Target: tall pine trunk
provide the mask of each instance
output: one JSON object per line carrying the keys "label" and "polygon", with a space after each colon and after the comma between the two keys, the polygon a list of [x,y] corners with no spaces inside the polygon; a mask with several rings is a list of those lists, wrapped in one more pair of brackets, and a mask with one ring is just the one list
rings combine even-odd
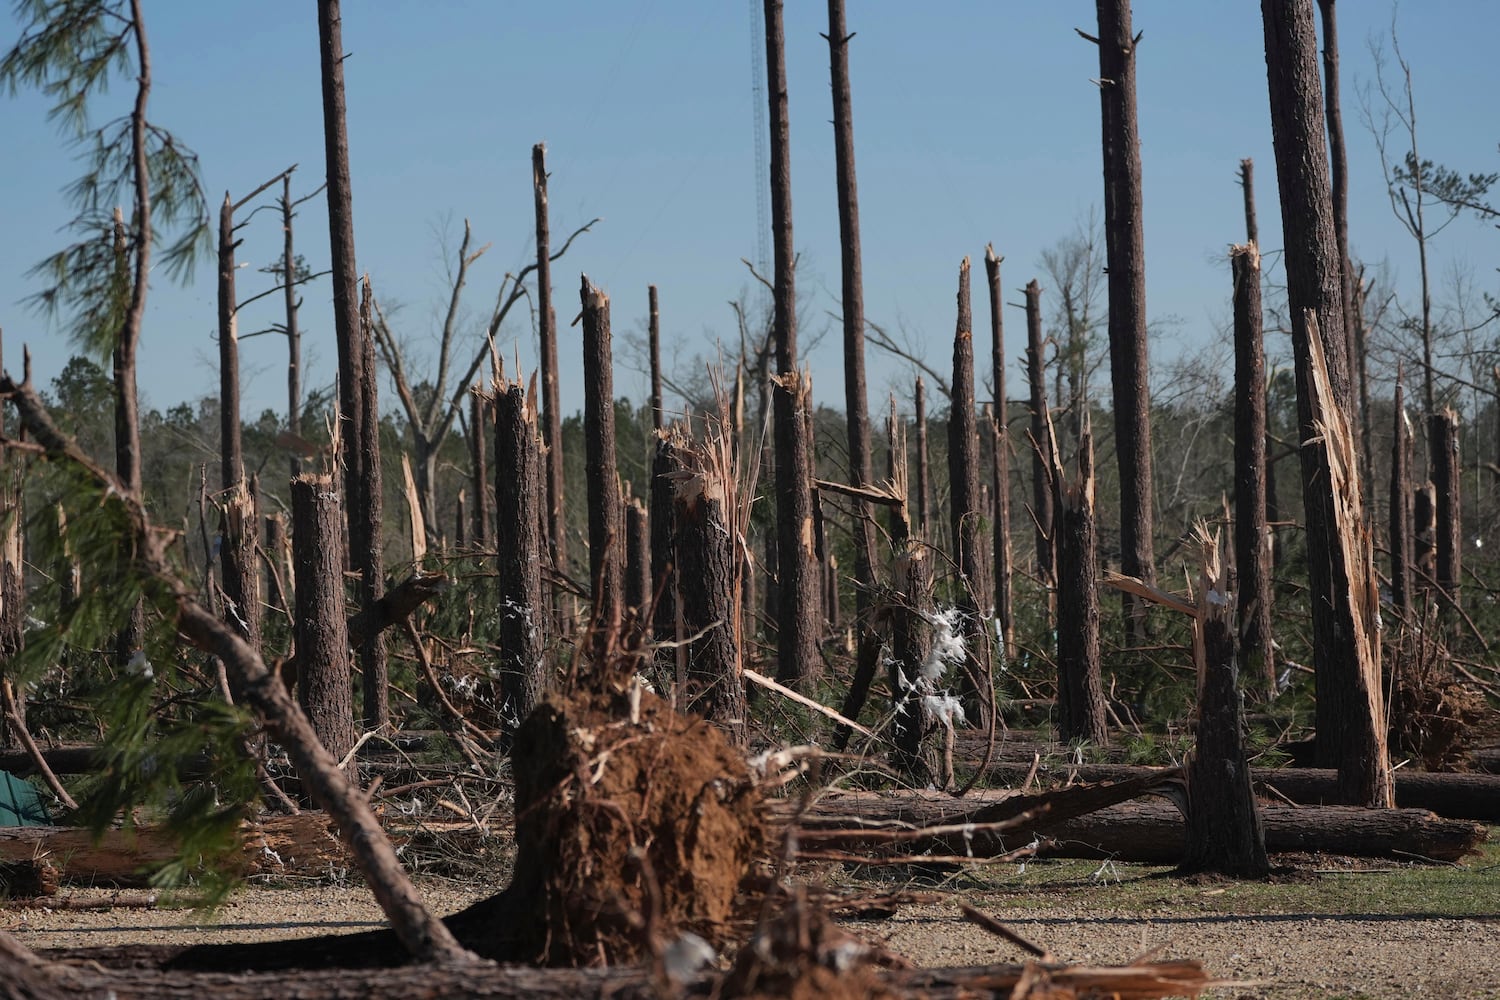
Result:
{"label": "tall pine trunk", "polygon": [[1051,472],[1054,462],[1052,451],[1052,438],[1047,425],[1047,409],[1040,296],[1040,285],[1033,279],[1025,288],[1025,305],[1028,335],[1027,370],[1030,393],[1030,427],[1033,479],[1032,517],[1034,522],[1037,575],[1044,589],[1053,587],[1056,581],[1056,567],[1053,544],[1054,511]]}
{"label": "tall pine trunk", "polygon": [[1003,652],[1007,659],[1013,654],[1014,628],[1011,579],[1012,547],[1010,528],[1010,452],[1007,419],[1002,301],[1000,268],[1003,258],[997,255],[992,246],[987,246],[985,259],[991,324],[993,396],[992,429],[994,515],[993,544],[995,611],[1000,626],[1000,634]]}
{"label": "tall pine trunk", "polygon": [[507,742],[535,707],[546,685],[544,638],[547,609],[542,590],[543,552],[541,517],[544,496],[537,426],[536,400],[529,397],[520,383],[497,383],[493,406],[495,417],[496,562],[499,620],[498,644],[502,725]]}
{"label": "tall pine trunk", "polygon": [[[558,397],[558,354],[555,310],[552,304],[552,285],[550,277],[550,234],[548,210],[548,190],[544,144],[538,143],[532,149],[536,246],[537,315],[541,377],[541,422],[546,466],[545,471],[546,502],[545,515],[546,540],[554,573],[567,574],[567,552],[564,507],[564,485],[560,405]],[[567,617],[559,606],[559,620]]]}
{"label": "tall pine trunk", "polygon": [[1235,483],[1235,556],[1239,610],[1238,673],[1270,695],[1276,692],[1276,673],[1272,635],[1272,580],[1266,508],[1266,382],[1263,341],[1259,249],[1253,242],[1231,248],[1235,350],[1235,424],[1234,437]]}
{"label": "tall pine trunk", "polygon": [[608,296],[582,276],[581,287],[583,342],[585,473],[588,502],[588,523],[590,582],[594,600],[593,619],[595,654],[602,654],[617,635],[623,607],[625,541],[622,532],[623,519],[617,470],[612,373],[611,321]]}

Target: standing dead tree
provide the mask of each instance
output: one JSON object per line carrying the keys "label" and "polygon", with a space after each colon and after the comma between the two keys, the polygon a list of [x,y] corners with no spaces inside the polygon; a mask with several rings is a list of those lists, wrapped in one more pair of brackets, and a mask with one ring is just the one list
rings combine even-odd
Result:
{"label": "standing dead tree", "polygon": [[359,733],[354,724],[352,672],[343,583],[344,555],[340,500],[333,478],[327,475],[303,475],[291,480],[292,540],[296,601],[294,628],[297,656],[297,698],[323,748],[340,760],[353,748]]}
{"label": "standing dead tree", "polygon": [[493,404],[495,437],[494,460],[497,519],[495,553],[498,587],[501,720],[507,744],[540,699],[546,683],[546,663],[543,638],[547,614],[542,587],[541,502],[543,495],[534,379],[530,393],[518,382],[510,383],[496,376]]}
{"label": "standing dead tree", "polygon": [[[557,329],[552,294],[547,172],[545,164],[546,148],[544,143],[536,143],[532,149],[537,285],[536,305],[539,342],[538,347],[541,378],[541,419],[545,463],[546,505],[545,516],[546,540],[554,574],[566,576],[568,567],[564,510],[564,484],[560,403],[559,404]],[[554,603],[559,621],[567,617],[561,606]]]}
{"label": "standing dead tree", "polygon": [[1412,433],[1410,419],[1406,411],[1402,368],[1398,365],[1393,401],[1393,425],[1389,493],[1388,545],[1390,550],[1392,599],[1404,624],[1413,622],[1415,551],[1414,546],[1414,523],[1411,485]]}
{"label": "standing dead tree", "polygon": [[[441,525],[438,517],[437,484],[438,456],[467,404],[469,391],[513,307],[529,294],[525,282],[538,265],[534,263],[502,278],[495,304],[460,377],[451,378],[457,362],[455,355],[464,348],[461,321],[463,294],[471,267],[489,248],[489,244],[471,250],[472,236],[470,224],[465,219],[463,236],[451,267],[449,299],[437,339],[436,369],[426,378],[414,378],[402,339],[394,330],[382,308],[376,302],[374,331],[376,344],[394,386],[412,436],[413,471],[429,544],[435,546],[441,541]],[[590,231],[597,218],[573,231],[547,263],[561,258],[580,234]],[[416,384],[425,383],[428,391],[418,394]]]}
{"label": "standing dead tree", "polygon": [[1234,497],[1235,566],[1240,614],[1238,643],[1239,673],[1270,695],[1277,689],[1272,628],[1272,572],[1266,502],[1266,384],[1262,322],[1259,249],[1253,242],[1231,247],[1230,255],[1232,273],[1235,354]]}
{"label": "standing dead tree", "polygon": [[807,385],[798,363],[788,98],[782,0],[764,0],[770,135],[770,159],[774,270],[774,333],[777,372],[773,380],[778,586],[777,615],[778,681],[802,687],[811,682],[818,672],[817,650],[818,582],[813,550],[813,509],[808,479],[809,447],[802,412]]}
{"label": "standing dead tree", "polygon": [[[1142,174],[1136,100],[1136,55],[1141,36],[1132,32],[1130,0],[1097,0],[1098,38],[1078,32],[1097,46],[1099,55],[1104,187],[1104,204],[1109,307],[1108,315],[1116,452],[1121,482],[1120,521],[1121,566],[1124,573],[1154,582],[1153,491],[1142,209]],[[1134,642],[1144,636],[1143,610],[1124,594],[1128,634]]]}
{"label": "standing dead tree", "polygon": [[1298,424],[1311,592],[1319,763],[1340,769],[1340,793],[1348,802],[1389,806],[1393,800],[1374,624],[1377,604],[1353,444],[1347,426],[1350,391],[1339,265],[1334,234],[1311,0],[1262,0],[1270,108],[1283,222],[1286,269],[1298,398]]}
{"label": "standing dead tree", "polygon": [[1014,651],[1014,620],[1011,583],[1012,547],[1010,528],[1010,448],[1007,414],[1001,280],[1000,268],[1003,258],[996,254],[992,245],[987,245],[985,258],[991,326],[993,402],[992,417],[994,522],[993,543],[995,609],[1004,656],[1009,658]]}
{"label": "standing dead tree", "polygon": [[1077,477],[1070,476],[1060,462],[1050,416],[1043,414],[1052,462],[1052,480],[1055,494],[1058,674],[1057,728],[1060,742],[1085,741],[1099,747],[1108,743],[1100,654],[1099,576],[1092,438],[1089,419],[1085,418],[1080,436]]}
{"label": "standing dead tree", "polygon": [[1054,511],[1051,472],[1054,462],[1052,451],[1052,438],[1047,429],[1047,411],[1044,350],[1039,284],[1034,279],[1025,287],[1025,305],[1028,337],[1026,354],[1028,382],[1030,393],[1030,438],[1033,476],[1031,513],[1035,529],[1035,545],[1037,574],[1044,588],[1051,588],[1056,582],[1056,568],[1053,544]]}
{"label": "standing dead tree", "polygon": [[993,679],[989,677],[988,632],[985,622],[991,612],[990,568],[984,543],[979,485],[979,447],[974,396],[974,367],[969,257],[965,257],[960,266],[957,299],[957,320],[953,352],[953,390],[948,422],[948,460],[950,483],[950,527],[958,587],[955,604],[962,614],[961,629],[968,653],[961,667],[960,687],[969,717],[988,730],[994,711]]}
{"label": "standing dead tree", "polygon": [[1461,483],[1462,464],[1459,455],[1459,423],[1457,414],[1450,408],[1445,408],[1428,417],[1429,457],[1436,496],[1435,515],[1436,583],[1454,609],[1459,607],[1459,591],[1462,574]]}
{"label": "standing dead tree", "polygon": [[624,603],[624,548],[622,504],[616,463],[610,310],[608,295],[590,283],[585,274],[581,280],[583,342],[585,473],[588,501],[588,523],[590,578],[593,597],[593,634],[598,644],[594,652],[602,659],[618,630]]}
{"label": "standing dead tree", "polygon": [[[1323,88],[1330,160],[1330,189],[1335,237],[1339,260],[1342,307],[1346,324],[1346,353],[1352,378],[1358,356],[1357,345],[1356,277],[1350,255],[1348,224],[1348,164],[1345,146],[1340,93],[1339,54],[1335,0],[1317,0],[1323,34],[1322,42]],[[1363,421],[1355,421],[1356,426],[1363,427]]]}

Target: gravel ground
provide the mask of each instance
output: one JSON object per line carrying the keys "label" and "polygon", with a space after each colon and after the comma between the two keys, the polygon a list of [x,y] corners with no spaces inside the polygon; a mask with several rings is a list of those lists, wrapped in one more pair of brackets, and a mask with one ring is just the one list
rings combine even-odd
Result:
{"label": "gravel ground", "polygon": [[[1441,917],[1315,916],[1288,914],[1245,917],[1159,912],[1140,918],[1112,912],[1080,913],[1079,908],[1006,910],[1005,904],[969,899],[1063,962],[1124,963],[1160,947],[1162,957],[1197,958],[1215,975],[1245,981],[1246,985],[1214,991],[1214,997],[1280,1000],[1335,996],[1374,998],[1421,997],[1500,997],[1500,920]],[[363,888],[319,886],[300,889],[244,889],[216,914],[201,918],[189,911],[170,909],[53,910],[38,908],[0,910],[5,929],[36,949],[274,939],[380,927],[381,913]],[[978,964],[1021,960],[1018,949],[958,919],[953,906],[904,906],[892,919],[854,922],[850,928],[924,965]],[[456,910],[494,889],[427,880],[422,887],[432,905],[444,912]],[[69,898],[105,898],[111,894],[100,890],[67,890]]]}

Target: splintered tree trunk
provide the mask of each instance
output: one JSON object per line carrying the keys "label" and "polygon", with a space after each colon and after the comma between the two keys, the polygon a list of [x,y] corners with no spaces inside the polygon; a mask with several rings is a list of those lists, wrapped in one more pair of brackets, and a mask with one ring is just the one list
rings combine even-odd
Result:
{"label": "splintered tree trunk", "polygon": [[745,744],[747,733],[746,694],[741,670],[734,534],[730,529],[730,501],[732,485],[724,469],[715,465],[706,451],[691,446],[680,449],[685,473],[675,481],[673,515],[675,549],[682,581],[691,581],[678,592],[685,634],[694,638],[685,651],[689,709],[722,727],[736,744]]}
{"label": "splintered tree trunk", "polygon": [[1391,580],[1393,601],[1404,623],[1413,623],[1413,600],[1414,533],[1411,484],[1412,439],[1410,422],[1405,409],[1402,374],[1399,367],[1393,401],[1393,427],[1389,492],[1390,509],[1388,534],[1391,564]]}
{"label": "splintered tree trunk", "polygon": [[[1355,277],[1349,250],[1348,219],[1348,171],[1341,112],[1338,39],[1335,0],[1317,0],[1323,32],[1322,49],[1324,102],[1329,151],[1331,205],[1340,276],[1341,303],[1345,320],[1345,350],[1352,379],[1355,359],[1359,356],[1356,347]],[[1355,426],[1362,427],[1363,421],[1353,421]]]}
{"label": "splintered tree trunk", "polygon": [[926,538],[931,529],[930,514],[930,485],[925,387],[924,381],[919,375],[915,382],[915,403],[914,427],[916,451],[916,530]]}
{"label": "splintered tree trunk", "polygon": [[[360,546],[354,554],[354,566],[359,575],[358,586],[359,605],[362,613],[372,615],[384,592],[383,525],[383,489],[379,438],[378,375],[374,354],[374,339],[370,321],[371,285],[365,280],[360,315],[360,327],[364,358],[359,377],[360,415],[358,442],[361,510],[357,512],[358,534],[351,533],[351,543]],[[357,651],[362,681],[363,718],[369,729],[379,729],[390,725],[388,663],[383,629],[368,629],[360,640]]]}
{"label": "splintered tree trunk", "polygon": [[1027,370],[1030,393],[1030,428],[1033,476],[1033,495],[1032,516],[1034,521],[1037,574],[1044,588],[1054,587],[1057,572],[1053,546],[1053,489],[1050,471],[1054,464],[1051,435],[1048,430],[1041,308],[1039,283],[1033,279],[1025,288],[1025,302],[1028,335]]}
{"label": "splintered tree trunk", "polygon": [[1298,422],[1311,595],[1319,763],[1339,768],[1342,793],[1350,803],[1389,805],[1392,798],[1374,620],[1376,602],[1355,459],[1347,425],[1350,397],[1339,259],[1334,232],[1311,0],[1262,0],[1270,106],[1282,212],[1285,260],[1298,397]]}
{"label": "splintered tree trunk", "polygon": [[287,588],[292,582],[290,552],[290,541],[287,532],[285,516],[279,512],[266,515],[264,519],[264,549],[262,553],[265,572],[263,589],[266,607],[274,611],[285,614],[291,611],[286,602]]}
{"label": "splintered tree trunk", "polygon": [[[22,492],[18,462],[6,447],[5,406],[0,404],[0,679],[7,683],[12,681],[10,666],[24,649],[25,635],[24,557]],[[0,712],[0,728],[7,746],[14,745],[18,735],[9,719]],[[17,713],[24,715],[24,685],[14,684]]]}
{"label": "splintered tree trunk", "polygon": [[792,215],[788,101],[782,0],[764,0],[770,120],[770,162],[774,265],[774,334],[777,372],[773,394],[777,508],[778,622],[778,681],[807,687],[818,674],[817,650],[818,583],[813,554],[813,513],[808,478],[809,446],[801,414],[805,385],[797,362],[795,272]]}
{"label": "splintered tree trunk", "polygon": [[[1058,681],[1057,721],[1060,742],[1087,741],[1098,746],[1108,742],[1100,661],[1097,532],[1094,501],[1095,491],[1092,437],[1087,418],[1079,442],[1079,466],[1077,478],[1070,477],[1054,456],[1053,470],[1056,498],[1056,525]],[[1047,439],[1053,440],[1051,422],[1046,420]]]}
{"label": "splintered tree trunk", "polygon": [[1437,578],[1436,553],[1436,532],[1437,504],[1435,484],[1430,480],[1414,486],[1411,499],[1413,515],[1413,576],[1420,581],[1419,590],[1426,591]]}
{"label": "splintered tree trunk", "polygon": [[[1108,279],[1108,322],[1115,421],[1115,444],[1121,484],[1120,515],[1121,568],[1124,574],[1154,582],[1152,462],[1142,207],[1142,175],[1136,101],[1136,60],[1138,37],[1133,37],[1130,0],[1097,0],[1104,185],[1104,217]],[[1132,642],[1142,639],[1144,604],[1122,592],[1128,635]]]}
{"label": "splintered tree trunk", "polygon": [[[830,57],[837,186],[841,240],[841,277],[846,417],[850,484],[865,488],[873,481],[866,375],[862,263],[849,64],[849,43],[853,36],[847,31],[844,0],[828,0]],[[844,708],[845,717],[854,718],[862,707],[878,665],[881,641],[873,621],[876,555],[876,534],[869,504],[856,499],[852,502],[855,594],[856,670]],[[836,738],[841,748],[850,731],[841,727]],[[837,601],[837,586],[830,585],[830,596]]]}
{"label": "splintered tree trunk", "polygon": [[1436,497],[1435,518],[1436,582],[1453,606],[1458,608],[1462,568],[1460,475],[1462,469],[1459,454],[1459,428],[1457,415],[1452,409],[1446,408],[1428,417],[1430,462]]}
{"label": "splintered tree trunk", "polygon": [[1235,556],[1241,612],[1239,624],[1239,672],[1268,695],[1276,693],[1276,673],[1272,637],[1272,595],[1269,538],[1266,509],[1266,383],[1263,342],[1259,250],[1253,242],[1231,248],[1235,345]]}
{"label": "splintered tree trunk", "polygon": [[645,632],[644,625],[651,598],[650,547],[650,533],[646,506],[627,493],[624,504],[625,561],[624,602],[634,630]]}
{"label": "splintered tree trunk", "polygon": [[[681,468],[681,460],[674,433],[659,430],[656,437],[651,476],[649,525],[651,551],[650,584],[652,596],[652,632],[657,643],[675,643],[680,637],[677,631],[677,581],[672,524],[673,482],[669,475]],[[679,669],[682,653],[679,647],[659,645],[656,652],[657,668],[680,688],[684,679]]]}
{"label": "splintered tree trunk", "polygon": [[583,337],[585,466],[588,504],[590,579],[595,603],[593,615],[595,651],[602,654],[618,631],[623,603],[623,548],[621,499],[616,460],[609,297],[582,276],[581,289]]}
{"label": "splintered tree trunk", "polygon": [[1234,613],[1236,602],[1227,573],[1219,570],[1216,539],[1205,547],[1205,563],[1198,617],[1194,622],[1202,658],[1195,748],[1187,768],[1187,842],[1181,867],[1183,873],[1209,872],[1239,877],[1262,878],[1270,872],[1259,811],[1256,806],[1243,737],[1243,707],[1239,688]]}
{"label": "splintered tree trunk", "polygon": [[993,395],[992,430],[994,514],[993,545],[995,612],[999,622],[1004,655],[1008,659],[1014,652],[1014,620],[1011,583],[1012,549],[1010,530],[1010,453],[1007,419],[1002,301],[1000,268],[1003,258],[997,255],[992,246],[987,246],[985,258],[991,322]]}
{"label": "splintered tree trunk", "polygon": [[[285,332],[288,344],[288,397],[287,428],[290,435],[301,437],[301,351],[298,312],[300,304],[296,288],[296,263],[292,223],[294,203],[291,197],[291,170],[283,175],[283,193],[280,201],[284,234],[282,276],[285,317]],[[290,476],[294,477],[302,473],[302,460],[297,451],[292,448],[289,460]]]}
{"label": "splintered tree trunk", "polygon": [[536,705],[545,686],[544,625],[547,618],[542,589],[543,554],[541,519],[545,491],[538,441],[536,399],[528,398],[521,382],[497,385],[493,406],[495,418],[496,562],[499,620],[500,715],[507,742]]}
{"label": "splintered tree trunk", "polygon": [[1259,245],[1258,228],[1255,207],[1253,177],[1253,161],[1250,157],[1240,161],[1240,174],[1243,196],[1246,227],[1246,242]]}
{"label": "splintered tree trunk", "polygon": [[242,481],[243,473],[237,333],[236,273],[233,205],[227,191],[219,215],[217,304],[218,310],[218,339],[220,374],[221,489],[229,489]]}
{"label": "splintered tree trunk", "polygon": [[340,501],[333,478],[325,475],[302,475],[291,480],[292,533],[296,604],[294,627],[298,669],[297,697],[321,745],[338,761],[352,749],[359,734],[353,715],[352,670],[345,611],[343,579],[344,563]]}
{"label": "splintered tree trunk", "polygon": [[489,401],[476,384],[471,395],[470,433],[472,482],[474,497],[472,516],[471,543],[477,548],[483,549],[490,541],[492,518],[491,496],[487,449],[488,428],[493,424],[489,410]]}
{"label": "splintered tree trunk", "polygon": [[[557,574],[567,574],[567,559],[564,514],[564,471],[558,381],[558,350],[555,311],[552,304],[552,285],[550,277],[550,247],[547,175],[545,165],[545,144],[537,143],[532,150],[537,264],[536,268],[538,333],[541,376],[541,422],[546,466],[545,473],[546,499],[545,518],[546,538],[551,564]],[[564,617],[559,606],[559,621]]]}
{"label": "splintered tree trunk", "polygon": [[261,640],[261,600],[256,554],[259,518],[254,495],[244,482],[240,481],[232,486],[222,497],[220,560],[222,568],[223,609],[226,619],[251,648],[259,653]]}
{"label": "splintered tree trunk", "polygon": [[653,429],[659,433],[664,427],[663,394],[661,365],[658,290],[655,284],[648,286],[648,327],[650,386],[650,405]]}
{"label": "splintered tree trunk", "polygon": [[954,339],[952,397],[948,423],[948,459],[950,482],[950,521],[954,560],[959,573],[956,605],[963,616],[962,629],[968,654],[962,666],[959,685],[969,718],[988,730],[993,710],[993,685],[987,676],[985,646],[987,639],[984,621],[990,603],[989,560],[985,550],[979,490],[979,449],[974,400],[974,370],[969,257],[961,262],[957,300],[957,327]]}
{"label": "splintered tree trunk", "polygon": [[893,399],[887,423],[888,453],[888,476],[900,501],[890,507],[890,535],[895,554],[892,570],[893,596],[890,612],[891,656],[887,661],[888,679],[893,701],[892,727],[893,765],[913,786],[921,788],[932,784],[939,774],[927,738],[935,731],[938,720],[923,701],[926,696],[936,694],[935,683],[923,673],[932,649],[932,572],[929,548],[919,533],[914,533],[910,522],[911,510],[907,495],[908,475],[905,431]]}

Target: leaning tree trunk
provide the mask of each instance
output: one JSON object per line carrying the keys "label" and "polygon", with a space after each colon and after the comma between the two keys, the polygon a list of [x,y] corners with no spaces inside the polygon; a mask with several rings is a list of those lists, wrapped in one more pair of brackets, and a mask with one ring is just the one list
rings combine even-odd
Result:
{"label": "leaning tree trunk", "polygon": [[[546,537],[551,563],[555,573],[565,575],[567,571],[566,527],[564,513],[564,472],[560,407],[558,395],[558,353],[555,311],[552,304],[552,285],[550,277],[550,238],[545,144],[537,143],[532,148],[536,246],[537,317],[541,376],[541,422],[546,466],[545,473],[546,497],[545,519]],[[558,621],[566,617],[563,612],[567,603],[565,599],[558,602]]]}
{"label": "leaning tree trunk", "polygon": [[1003,655],[1009,660],[1014,651],[1014,621],[1011,584],[1012,548],[1010,529],[1010,450],[1007,419],[1002,301],[1000,266],[1003,260],[989,245],[985,256],[991,323],[993,396],[993,463],[994,523],[993,544],[995,611],[999,623]]}
{"label": "leaning tree trunk", "polygon": [[950,482],[950,526],[954,560],[958,573],[958,591],[955,604],[962,616],[962,632],[967,653],[960,668],[960,689],[968,716],[988,731],[994,712],[993,680],[988,676],[987,630],[984,624],[990,602],[989,563],[985,550],[979,489],[979,449],[974,400],[974,370],[969,258],[965,257],[960,267],[957,301],[957,327],[954,340],[952,396],[948,422],[948,459]]}
{"label": "leaning tree trunk", "polygon": [[1253,242],[1231,247],[1235,344],[1235,561],[1238,578],[1239,622],[1239,672],[1269,696],[1276,692],[1276,671],[1272,633],[1272,579],[1266,506],[1266,381],[1263,344],[1259,249]]}
{"label": "leaning tree trunk", "polygon": [[792,216],[789,125],[782,0],[764,0],[771,143],[770,158],[774,264],[774,332],[777,371],[773,396],[777,503],[778,627],[778,680],[805,688],[817,677],[819,661],[816,648],[818,605],[818,584],[812,549],[812,502],[808,477],[809,447],[802,418],[804,379],[797,362],[795,272]]}
{"label": "leaning tree trunk", "polygon": [[715,463],[706,448],[684,446],[678,452],[683,460],[683,473],[675,481],[673,511],[674,545],[682,580],[692,582],[678,592],[685,634],[693,638],[685,650],[689,709],[720,726],[735,744],[744,745],[749,727],[744,678],[741,669],[735,532],[731,530],[734,483],[728,470]]}
{"label": "leaning tree trunk", "polygon": [[1056,583],[1056,564],[1053,545],[1054,510],[1051,472],[1054,462],[1052,439],[1047,427],[1047,410],[1040,297],[1040,285],[1033,279],[1025,288],[1025,302],[1028,335],[1027,370],[1030,393],[1030,428],[1033,476],[1033,499],[1032,516],[1034,523],[1037,573],[1043,587],[1049,589]]}
{"label": "leaning tree trunk", "polygon": [[546,682],[544,626],[548,616],[542,590],[543,552],[541,530],[544,489],[538,440],[536,403],[519,382],[497,384],[493,407],[495,416],[496,564],[498,590],[501,717],[507,743],[539,701]]}
{"label": "leaning tree trunk", "polygon": [[1283,221],[1285,262],[1298,395],[1298,421],[1311,595],[1319,762],[1340,769],[1342,794],[1352,803],[1388,806],[1392,800],[1390,766],[1385,744],[1383,701],[1374,632],[1374,595],[1354,449],[1341,469],[1347,438],[1334,437],[1333,425],[1348,435],[1349,385],[1340,269],[1334,232],[1311,0],[1262,0],[1270,105]]}
{"label": "leaning tree trunk", "polygon": [[[1104,185],[1104,204],[1108,289],[1108,322],[1115,421],[1115,444],[1121,484],[1120,515],[1121,569],[1127,575],[1154,582],[1152,462],[1142,206],[1142,175],[1136,101],[1136,56],[1139,36],[1132,36],[1130,0],[1097,0]],[[1123,592],[1128,637],[1134,642],[1143,638],[1145,604]]]}
{"label": "leaning tree trunk", "polygon": [[[862,261],[848,51],[851,34],[847,31],[844,0],[828,0],[830,58],[837,187],[841,241],[841,280],[846,415],[850,484],[862,488],[873,482],[866,376]],[[854,719],[863,705],[878,665],[881,642],[873,620],[875,584],[876,534],[869,504],[857,499],[852,501],[856,630],[857,641],[855,674],[842,713]],[[841,727],[836,742],[842,748],[850,731]]]}
{"label": "leaning tree trunk", "polygon": [[291,480],[292,536],[296,602],[294,625],[298,672],[296,687],[298,699],[321,745],[336,759],[341,759],[352,749],[359,734],[353,717],[352,672],[343,589],[344,557],[339,499],[332,476],[304,475]]}
{"label": "leaning tree trunk", "polygon": [[[1077,478],[1067,476],[1052,444],[1054,486],[1056,497],[1056,546],[1058,677],[1057,725],[1060,742],[1085,741],[1099,747],[1108,743],[1100,659],[1097,534],[1092,439],[1089,420],[1085,417],[1079,443]],[[1054,442],[1050,418],[1045,419],[1048,440]]]}
{"label": "leaning tree trunk", "polygon": [[620,489],[616,462],[610,313],[608,296],[582,276],[581,289],[583,338],[585,467],[588,505],[590,580],[594,599],[593,634],[595,654],[602,657],[618,633],[623,604],[624,539]]}
{"label": "leaning tree trunk", "polygon": [[1184,873],[1209,872],[1237,877],[1262,878],[1270,873],[1260,816],[1255,800],[1243,734],[1243,707],[1238,680],[1235,614],[1237,600],[1227,573],[1221,570],[1216,536],[1205,546],[1198,615],[1193,623],[1201,662],[1195,746],[1187,767],[1187,844],[1180,870]]}
{"label": "leaning tree trunk", "polygon": [[1389,516],[1388,539],[1390,553],[1392,598],[1403,623],[1413,624],[1414,525],[1411,483],[1412,439],[1410,421],[1404,406],[1404,389],[1399,365],[1393,400],[1393,428],[1389,493]]}
{"label": "leaning tree trunk", "polygon": [[1462,469],[1459,454],[1459,427],[1457,414],[1450,408],[1445,408],[1428,418],[1430,463],[1436,494],[1435,516],[1436,583],[1455,610],[1459,607],[1460,587],[1462,569],[1460,476]]}

